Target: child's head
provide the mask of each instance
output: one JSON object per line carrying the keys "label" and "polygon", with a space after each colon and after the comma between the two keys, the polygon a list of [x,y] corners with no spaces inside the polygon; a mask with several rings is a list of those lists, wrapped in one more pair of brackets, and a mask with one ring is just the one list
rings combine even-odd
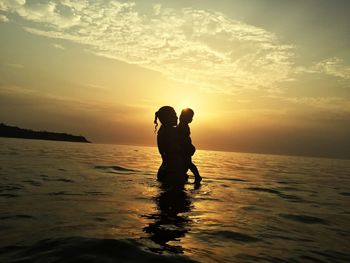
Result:
{"label": "child's head", "polygon": [[155,128],[157,128],[158,124],[157,119],[159,119],[162,125],[167,126],[173,126],[177,125],[177,121],[178,119],[175,111],[174,108],[173,108],[169,106],[163,106],[155,113],[155,117],[154,124],[156,124]]}
{"label": "child's head", "polygon": [[193,119],[194,113],[194,111],[192,109],[188,108],[184,109],[183,109],[180,116],[180,122],[183,123],[191,123]]}

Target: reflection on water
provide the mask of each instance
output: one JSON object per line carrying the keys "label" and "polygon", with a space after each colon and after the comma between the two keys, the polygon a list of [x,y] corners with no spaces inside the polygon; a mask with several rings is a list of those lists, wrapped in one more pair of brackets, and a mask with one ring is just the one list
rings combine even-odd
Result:
{"label": "reflection on water", "polygon": [[158,195],[154,198],[156,205],[156,212],[145,216],[153,221],[146,227],[142,229],[149,234],[149,239],[158,244],[161,248],[151,248],[152,251],[160,253],[164,251],[175,253],[183,253],[183,247],[179,245],[172,245],[170,241],[178,241],[185,236],[190,229],[190,226],[192,222],[188,214],[191,210],[191,199],[190,197],[184,188],[176,187],[170,187],[162,186]]}
{"label": "reflection on water", "polygon": [[[350,190],[350,161],[323,159],[201,151],[196,152],[195,161],[204,177],[200,190],[191,184],[186,184],[183,190],[160,187],[155,175],[161,162],[157,148],[24,140],[0,138],[0,262],[183,262],[187,261],[214,262],[350,262],[349,244],[350,240],[350,217],[349,202]],[[195,178],[190,174],[189,182]]]}

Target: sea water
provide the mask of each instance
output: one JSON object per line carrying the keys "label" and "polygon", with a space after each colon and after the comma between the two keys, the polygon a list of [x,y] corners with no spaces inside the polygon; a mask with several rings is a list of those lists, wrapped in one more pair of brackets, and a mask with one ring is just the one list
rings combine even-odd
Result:
{"label": "sea water", "polygon": [[165,189],[156,180],[156,173],[161,161],[156,147],[145,147],[44,141],[0,138],[0,262],[210,262],[350,262],[350,161],[343,160],[207,151],[198,150],[193,158],[204,180],[199,188],[192,184],[193,177],[190,173],[189,183],[182,189]]}

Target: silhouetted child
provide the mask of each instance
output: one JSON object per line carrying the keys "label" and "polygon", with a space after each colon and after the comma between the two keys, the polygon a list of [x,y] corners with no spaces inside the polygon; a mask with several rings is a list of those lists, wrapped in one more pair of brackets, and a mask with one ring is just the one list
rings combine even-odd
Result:
{"label": "silhouetted child", "polygon": [[199,183],[202,179],[196,166],[192,161],[192,157],[194,154],[196,150],[191,140],[189,123],[191,123],[193,119],[194,113],[193,109],[187,108],[182,110],[180,117],[180,121],[177,127],[178,131],[181,148],[181,153],[183,157],[185,160],[187,166],[191,171],[195,177],[195,183]]}

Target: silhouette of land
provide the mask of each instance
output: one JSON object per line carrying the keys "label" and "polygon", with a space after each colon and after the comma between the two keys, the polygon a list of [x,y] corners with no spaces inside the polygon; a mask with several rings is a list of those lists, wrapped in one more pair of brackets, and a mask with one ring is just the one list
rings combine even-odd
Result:
{"label": "silhouette of land", "polygon": [[63,141],[78,142],[91,143],[83,136],[78,136],[64,133],[60,133],[44,131],[35,131],[28,129],[23,129],[18,127],[5,125],[7,124],[0,123],[0,137],[20,138],[29,139],[37,139],[46,140]]}

